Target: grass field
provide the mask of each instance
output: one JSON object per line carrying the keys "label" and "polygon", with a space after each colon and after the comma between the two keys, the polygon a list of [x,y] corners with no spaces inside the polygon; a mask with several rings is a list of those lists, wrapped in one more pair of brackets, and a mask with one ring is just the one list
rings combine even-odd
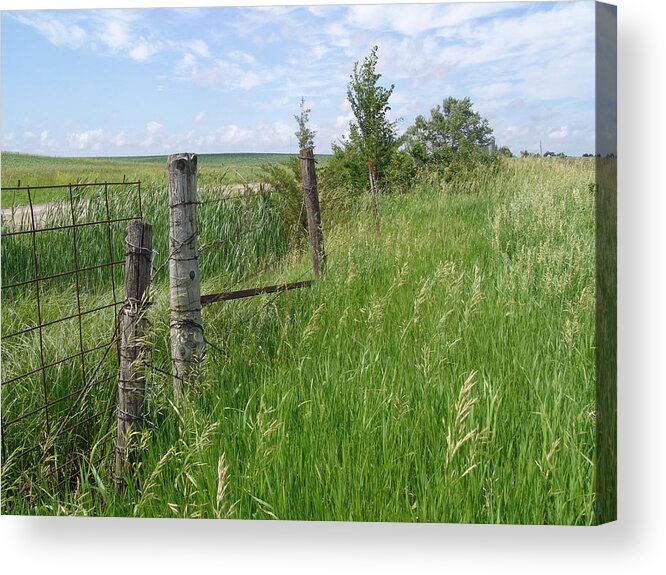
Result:
{"label": "grass field", "polygon": [[[141,180],[148,185],[166,185],[166,174],[167,156],[78,158],[62,158],[7,152],[1,153],[2,176],[2,187],[28,186],[60,185],[81,182],[116,182]],[[267,163],[284,163],[294,155],[284,154],[244,153],[234,154],[198,154],[199,181],[203,185],[214,183],[226,184],[258,182],[261,172],[261,166]],[[65,197],[63,192],[34,190],[32,200],[36,203],[51,202]],[[23,193],[2,192],[2,207],[27,203],[27,196]],[[327,155],[318,156],[318,161],[325,163]]]}
{"label": "grass field", "polygon": [[[124,501],[114,494],[107,467],[83,463],[85,480],[58,493],[46,483],[26,486],[14,468],[3,470],[3,513],[383,521],[587,524],[595,523],[595,282],[594,161],[541,159],[505,161],[500,173],[462,184],[423,184],[404,194],[380,196],[381,229],[375,230],[369,206],[363,199],[323,214],[328,271],[312,289],[218,304],[202,311],[208,345],[202,385],[178,408],[171,403],[170,378],[153,373],[150,418],[153,424],[141,437],[141,465]],[[300,279],[309,272],[306,238],[291,236],[279,203],[253,206],[248,221],[263,222],[259,234],[201,262],[205,293],[231,285],[268,258],[280,258],[280,265],[263,273],[255,283]],[[168,370],[168,295],[164,279],[155,283],[151,338],[156,364]],[[202,213],[202,240],[236,237],[244,212]],[[166,211],[162,188],[147,190],[146,218],[154,224],[157,247],[164,254]],[[35,341],[24,341],[21,346],[2,346],[3,376],[35,360]],[[21,305],[28,309],[30,293],[2,303],[3,332],[21,321]],[[20,248],[3,241],[3,281],[20,273]],[[2,419],[29,408],[16,392],[3,388]],[[62,312],[74,305],[70,290],[54,287],[49,305]],[[50,346],[69,345],[78,326],[65,327]],[[101,276],[87,297],[100,298],[109,292],[109,280]],[[108,333],[109,318],[91,318],[89,333]],[[66,373],[58,385],[67,386]]]}

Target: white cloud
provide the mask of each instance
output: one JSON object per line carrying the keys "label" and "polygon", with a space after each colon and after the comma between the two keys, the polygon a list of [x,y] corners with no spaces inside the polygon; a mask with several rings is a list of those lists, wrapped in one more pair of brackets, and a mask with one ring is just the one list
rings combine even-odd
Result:
{"label": "white cloud", "polygon": [[256,87],[273,81],[279,74],[278,70],[252,64],[253,60],[251,56],[241,52],[232,52],[229,59],[216,59],[205,65],[201,65],[195,55],[191,53],[185,53],[174,68],[175,75],[178,79],[194,83],[199,86],[206,87],[221,85],[229,89],[251,90]]}
{"label": "white cloud", "polygon": [[236,80],[235,84],[242,89],[249,90],[262,84],[266,82],[267,80],[262,73],[257,72],[253,71],[247,71],[247,72],[239,74]]}
{"label": "white cloud", "polygon": [[113,51],[120,50],[129,44],[131,40],[131,36],[129,24],[127,21],[115,18],[111,18],[102,24],[102,30],[99,36],[106,45]]}
{"label": "white cloud", "polygon": [[529,135],[530,131],[528,127],[524,125],[509,125],[501,131],[500,136],[500,141],[502,142],[516,139],[518,137],[523,137]]}
{"label": "white cloud", "polygon": [[143,147],[148,148],[159,145],[161,141],[163,148],[165,139],[164,136],[164,125],[156,121],[150,121],[146,124],[145,135],[141,144]]}
{"label": "white cloud", "polygon": [[104,132],[102,128],[98,129],[83,131],[76,131],[71,133],[66,137],[71,146],[78,150],[82,150],[95,151],[99,150],[104,134]]}
{"label": "white cloud", "polygon": [[569,127],[563,126],[549,132],[548,137],[552,139],[559,140],[566,139],[569,134]]}
{"label": "white cloud", "polygon": [[[329,137],[328,140],[331,141],[338,139],[340,137],[348,137],[350,132],[349,127],[350,123],[355,117],[347,98],[338,103],[338,112],[333,123],[332,129],[324,130],[324,133],[328,133]],[[321,133],[318,135],[323,138],[324,134]]]}
{"label": "white cloud", "polygon": [[148,19],[144,17],[144,12],[140,10],[106,10],[70,11],[38,11],[11,16],[21,23],[31,27],[40,33],[52,44],[78,50],[84,49],[94,53],[102,53],[125,56],[139,62],[145,62],[157,54],[166,50],[178,53],[185,51],[193,52],[201,57],[209,57],[210,53],[206,42],[201,39],[184,40],[178,43],[161,36],[156,26]]}
{"label": "white cloud", "polygon": [[[322,31],[327,38],[330,44],[336,47],[347,48],[351,47],[351,40],[353,32],[350,27],[339,21],[333,21],[322,27]],[[349,50],[344,53],[349,54]]]}
{"label": "white cloud", "polygon": [[341,114],[336,117],[334,124],[336,128],[341,129],[348,128],[350,122],[354,119],[354,115],[351,110],[345,114]]}
{"label": "white cloud", "polygon": [[138,39],[133,47],[128,51],[131,58],[139,62],[145,61],[162,50],[162,44],[158,42],[150,42],[142,36]]}
{"label": "white cloud", "polygon": [[183,47],[184,51],[192,53],[200,57],[204,58],[208,58],[211,56],[210,51],[206,42],[200,39],[195,39],[183,43]]}
{"label": "white cloud", "polygon": [[471,90],[471,94],[477,98],[486,99],[504,98],[512,94],[515,89],[513,84],[509,82],[500,82],[496,83],[492,83],[475,86]]}
{"label": "white cloud", "polygon": [[175,64],[174,71],[176,76],[182,79],[190,80],[193,74],[198,68],[196,57],[192,53],[186,52],[188,53],[183,54],[180,60]]}
{"label": "white cloud", "polygon": [[308,12],[317,17],[323,18],[330,17],[331,13],[330,11],[330,7],[313,5],[307,7]]}
{"label": "white cloud", "polygon": [[[467,25],[460,27],[450,26],[437,32],[441,38],[450,42],[446,47],[448,58],[462,66],[503,61],[513,70],[522,68],[525,59],[530,62],[539,63],[541,67],[554,58],[561,57],[585,48],[593,48],[594,36],[594,5],[586,2],[565,2],[556,5],[551,10],[529,11],[519,17],[500,17],[473,26]],[[504,71],[502,67],[494,74],[496,78]]]}
{"label": "white cloud", "polygon": [[409,5],[363,5],[353,6],[349,8],[346,20],[348,25],[368,30],[383,31],[391,30],[409,36],[417,35],[427,31],[444,27],[457,27],[476,19],[488,16],[512,8],[511,4],[468,3],[470,4],[439,5],[435,4]]}
{"label": "white cloud", "polygon": [[48,41],[57,46],[65,46],[74,49],[78,49],[85,45],[89,38],[88,34],[83,28],[73,21],[71,17],[65,16],[58,18],[52,18],[46,15],[38,13],[28,15],[17,15],[16,19],[23,24],[32,27],[44,36]]}
{"label": "white cloud", "polygon": [[121,131],[114,135],[109,141],[110,145],[114,146],[118,148],[122,148],[128,145],[129,141],[128,140],[127,133],[125,130],[121,130]]}
{"label": "white cloud", "polygon": [[39,141],[40,139],[40,146],[42,150],[52,150],[57,148],[58,144],[56,140],[50,136],[50,134],[48,130],[45,129],[40,132]]}
{"label": "white cloud", "polygon": [[279,121],[272,123],[259,123],[249,126],[240,126],[236,124],[231,124],[220,126],[208,141],[208,143],[220,145],[224,151],[267,151],[284,149],[288,146],[293,135],[293,127],[283,122]]}
{"label": "white cloud", "polygon": [[311,55],[314,59],[319,60],[329,52],[329,48],[324,44],[318,44],[313,47],[311,51]]}
{"label": "white cloud", "polygon": [[206,116],[206,112],[204,111],[200,111],[195,115],[193,119],[194,123],[199,123],[204,120],[204,119]]}
{"label": "white cloud", "polygon": [[228,53],[229,59],[233,60],[241,64],[255,64],[256,60],[255,56],[246,52],[238,50],[235,50]]}
{"label": "white cloud", "polygon": [[430,36],[423,38],[413,38],[407,37],[399,39],[388,37],[382,39],[378,52],[379,61],[378,68],[386,78],[425,82],[441,84],[448,74],[456,68],[457,64],[448,57],[448,52],[441,47],[439,39]]}

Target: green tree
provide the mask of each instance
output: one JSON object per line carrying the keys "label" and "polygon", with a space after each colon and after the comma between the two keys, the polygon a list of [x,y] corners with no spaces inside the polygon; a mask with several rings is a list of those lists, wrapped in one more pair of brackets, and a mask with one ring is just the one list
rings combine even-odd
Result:
{"label": "green tree", "polygon": [[306,106],[304,97],[301,97],[300,105],[300,114],[294,116],[298,124],[298,131],[294,133],[298,139],[299,145],[299,149],[310,148],[314,148],[314,139],[316,132],[309,128],[310,115],[311,109]]}
{"label": "green tree", "polygon": [[348,139],[343,139],[342,146],[333,146],[335,153],[345,152],[351,172],[356,172],[357,177],[364,173],[367,175],[367,162],[371,161],[378,182],[382,179],[392,156],[397,151],[398,141],[396,130],[397,122],[388,121],[387,115],[390,110],[389,100],[394,88],[394,84],[387,88],[378,84],[381,76],[376,70],[378,60],[377,51],[379,46],[374,46],[362,63],[355,62],[346,94],[355,118],[350,123],[350,134]]}
{"label": "green tree", "polygon": [[479,113],[473,110],[471,100],[467,98],[459,99],[448,96],[441,104],[432,109],[428,119],[420,115],[415,119],[415,123],[405,132],[405,139],[406,147],[413,157],[422,162],[450,162],[459,159],[468,159],[478,156],[477,152],[487,148],[493,140],[493,131],[486,119],[481,117]]}

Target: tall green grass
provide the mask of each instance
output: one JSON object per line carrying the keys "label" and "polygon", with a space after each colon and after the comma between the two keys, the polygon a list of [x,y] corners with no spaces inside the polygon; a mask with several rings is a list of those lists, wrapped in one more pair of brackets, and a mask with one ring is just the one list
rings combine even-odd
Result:
{"label": "tall green grass", "polygon": [[[108,473],[84,460],[83,480],[58,492],[34,485],[21,498],[11,488],[3,499],[3,511],[13,513],[386,521],[586,524],[595,523],[594,196],[589,185],[594,179],[594,163],[524,160],[508,162],[499,173],[470,183],[426,184],[406,194],[380,197],[381,228],[377,233],[365,200],[324,220],[328,271],[311,289],[220,304],[203,309],[203,321],[208,345],[202,384],[179,407],[172,404],[169,378],[157,372],[151,377],[150,418],[153,425],[141,435],[141,462],[125,500],[112,494]],[[156,366],[168,366],[168,306],[166,288],[158,284],[154,294],[152,342]],[[290,253],[271,279],[292,279],[308,273],[308,254],[302,249]],[[219,264],[220,278],[208,274],[210,284],[225,283],[226,268]]]}

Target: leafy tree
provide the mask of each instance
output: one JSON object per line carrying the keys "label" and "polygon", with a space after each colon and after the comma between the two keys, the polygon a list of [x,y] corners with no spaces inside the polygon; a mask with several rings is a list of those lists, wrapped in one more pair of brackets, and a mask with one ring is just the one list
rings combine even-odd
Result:
{"label": "leafy tree", "polygon": [[502,146],[496,151],[497,155],[501,157],[505,157],[509,158],[513,157],[513,153],[512,152],[508,146]]}
{"label": "leafy tree", "polygon": [[382,179],[393,154],[397,151],[398,141],[396,130],[397,122],[388,121],[387,114],[390,110],[389,100],[394,88],[394,84],[387,88],[378,84],[382,75],[376,72],[378,46],[374,46],[362,63],[355,62],[346,94],[355,118],[350,123],[350,134],[348,139],[343,139],[341,147],[334,144],[333,150],[336,155],[343,154],[347,156],[346,161],[342,162],[355,179],[367,178],[367,161],[371,162],[378,181]]}
{"label": "leafy tree", "polygon": [[309,128],[310,113],[311,109],[306,107],[305,101],[304,97],[301,97],[300,106],[300,115],[293,115],[298,124],[299,129],[295,134],[298,139],[299,145],[299,149],[310,148],[314,148],[314,138],[317,133]]}
{"label": "leafy tree", "polygon": [[469,98],[459,99],[448,97],[441,104],[432,109],[428,119],[420,115],[415,119],[415,123],[406,132],[405,136],[406,146],[414,158],[424,163],[433,162],[443,162],[447,163],[461,159],[467,160],[478,156],[478,152],[482,149],[487,150],[488,145],[494,141],[492,136],[493,132],[487,120],[481,117],[479,113],[472,109],[472,103]]}

